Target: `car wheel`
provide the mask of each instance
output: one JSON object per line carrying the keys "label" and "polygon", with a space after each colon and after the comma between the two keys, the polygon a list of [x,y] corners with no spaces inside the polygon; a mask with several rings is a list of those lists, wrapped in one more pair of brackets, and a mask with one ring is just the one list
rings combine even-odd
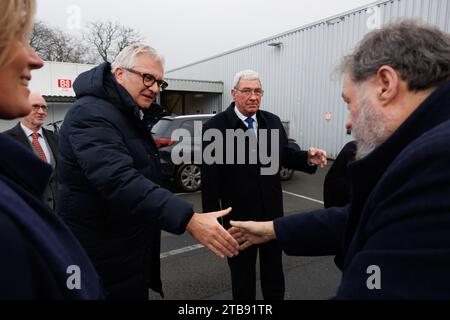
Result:
{"label": "car wheel", "polygon": [[294,173],[294,170],[283,167],[281,167],[280,172],[280,178],[282,181],[286,181],[291,179]]}
{"label": "car wheel", "polygon": [[201,185],[201,171],[199,166],[191,164],[185,165],[180,168],[177,175],[177,185],[183,190],[187,192],[194,192],[200,189]]}

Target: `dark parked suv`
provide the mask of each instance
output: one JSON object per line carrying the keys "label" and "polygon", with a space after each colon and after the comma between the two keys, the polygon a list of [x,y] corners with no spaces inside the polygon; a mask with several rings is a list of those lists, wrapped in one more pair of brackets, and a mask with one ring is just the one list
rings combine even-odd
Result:
{"label": "dark parked suv", "polygon": [[[190,132],[192,138],[194,135],[194,122],[197,121],[204,123],[214,116],[212,113],[207,115],[171,116],[164,117],[153,127],[152,131],[154,139],[159,149],[161,161],[162,177],[163,181],[175,183],[177,187],[181,188],[183,191],[192,192],[199,190],[201,186],[201,173],[200,166],[195,164],[187,164],[175,165],[172,161],[171,154],[174,147],[179,144],[190,143],[183,141],[178,142],[171,139],[173,131],[180,128],[185,129]],[[293,175],[293,170],[282,168],[280,172],[280,176],[281,180],[289,180]],[[191,150],[201,152],[201,139],[192,141]],[[290,147],[300,151],[300,148],[293,139],[289,139]]]}
{"label": "dark parked suv", "polygon": [[[153,127],[152,131],[154,139],[159,149],[161,162],[162,176],[163,181],[169,182],[173,182],[184,191],[191,192],[199,190],[201,186],[201,177],[200,166],[195,164],[189,164],[175,165],[172,161],[171,154],[174,147],[178,144],[189,143],[182,140],[179,142],[171,140],[172,134],[176,129],[187,129],[193,138],[194,134],[194,122],[197,121],[204,123],[215,115],[201,115],[179,116],[175,117],[171,116],[164,117]],[[202,151],[201,141],[195,141],[192,145],[192,150]]]}

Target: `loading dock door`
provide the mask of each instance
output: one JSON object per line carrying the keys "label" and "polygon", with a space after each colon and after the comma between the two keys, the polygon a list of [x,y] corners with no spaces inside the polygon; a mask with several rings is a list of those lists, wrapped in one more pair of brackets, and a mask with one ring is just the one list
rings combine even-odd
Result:
{"label": "loading dock door", "polygon": [[222,110],[221,105],[222,98],[220,93],[211,93],[172,91],[165,91],[161,93],[161,104],[172,113],[178,115],[210,114],[217,113]]}

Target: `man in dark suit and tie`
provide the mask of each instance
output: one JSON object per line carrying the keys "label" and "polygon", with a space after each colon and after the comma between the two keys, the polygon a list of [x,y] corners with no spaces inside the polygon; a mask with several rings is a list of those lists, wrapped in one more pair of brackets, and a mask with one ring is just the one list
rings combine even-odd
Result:
{"label": "man in dark suit and tie", "polygon": [[[289,148],[286,133],[278,116],[260,109],[261,100],[264,93],[258,73],[249,69],[236,74],[232,92],[233,102],[228,109],[209,120],[203,127],[205,133],[210,129],[219,130],[224,138],[223,153],[227,159],[227,164],[202,165],[202,196],[204,212],[213,211],[232,206],[233,210],[224,221],[225,228],[229,227],[229,220],[250,220],[263,221],[269,218],[281,217],[283,213],[282,189],[279,174],[280,165],[312,174],[316,172],[318,165],[326,165],[326,152],[312,147],[307,151],[297,151]],[[233,300],[254,300],[256,287],[256,259],[259,248],[261,284],[264,300],[280,300],[284,298],[284,280],[281,249],[276,242],[270,242],[259,246],[250,247],[238,256],[228,259],[231,272]],[[250,141],[244,148],[245,154],[234,146],[234,157],[246,162],[236,161],[232,164],[228,163],[232,145],[235,139],[228,139],[226,132],[232,129],[234,133],[245,132],[248,136],[250,132],[256,135],[248,137]],[[279,160],[273,173],[263,173],[267,167],[261,157],[260,149],[275,150],[270,156]],[[249,160],[256,154],[252,151],[258,151],[257,162]],[[275,140],[270,138],[274,132],[278,132],[278,136]],[[268,140],[263,137],[262,133],[267,133]],[[206,142],[204,147],[205,153],[208,147]]]}
{"label": "man in dark suit and tie", "polygon": [[47,187],[42,197],[44,201],[51,209],[55,209],[56,205],[57,183],[56,170],[58,150],[58,136],[50,130],[43,128],[44,123],[48,113],[47,103],[40,93],[36,92],[32,92],[29,97],[32,107],[32,111],[25,117],[21,118],[19,123],[13,128],[5,132],[6,133],[32,150],[44,161],[50,164],[53,168],[53,173],[50,179]]}

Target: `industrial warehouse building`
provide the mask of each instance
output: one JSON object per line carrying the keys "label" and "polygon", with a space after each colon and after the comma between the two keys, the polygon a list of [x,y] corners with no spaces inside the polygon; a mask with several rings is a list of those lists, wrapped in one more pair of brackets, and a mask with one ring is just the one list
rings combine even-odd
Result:
{"label": "industrial warehouse building", "polygon": [[341,98],[341,88],[342,84],[339,73],[336,69],[342,59],[367,32],[384,24],[405,17],[416,17],[450,32],[450,0],[393,0],[391,1],[379,1],[369,6],[361,8],[259,41],[255,43],[167,72],[168,77],[183,79],[204,79],[224,82],[224,93],[222,97],[222,104],[225,109],[231,101],[232,80],[236,72],[245,69],[252,69],[260,73],[265,94],[262,100],[262,109],[278,114],[282,120],[289,122],[289,135],[299,143],[301,147],[318,146],[328,151],[334,157],[350,138],[345,133],[344,124],[347,117],[347,109]]}
{"label": "industrial warehouse building", "polygon": [[[315,146],[326,149],[333,158],[350,138],[345,133],[344,124],[347,117],[347,109],[341,98],[341,78],[337,68],[343,56],[350,51],[366,33],[386,23],[403,18],[418,18],[450,32],[450,0],[385,0],[360,8],[265,39],[183,67],[167,71],[166,76],[170,88],[161,94],[160,102],[175,114],[203,114],[220,112],[228,106],[231,100],[231,89],[234,73],[244,69],[253,69],[260,73],[265,93],[262,102],[263,109],[277,114],[288,125],[290,137],[296,139],[301,147]],[[93,67],[88,65],[48,62],[43,69],[34,71],[31,88],[43,93],[50,106],[48,123],[60,121],[74,99],[72,84],[78,74]],[[0,121],[0,131],[11,127],[16,123]]]}

